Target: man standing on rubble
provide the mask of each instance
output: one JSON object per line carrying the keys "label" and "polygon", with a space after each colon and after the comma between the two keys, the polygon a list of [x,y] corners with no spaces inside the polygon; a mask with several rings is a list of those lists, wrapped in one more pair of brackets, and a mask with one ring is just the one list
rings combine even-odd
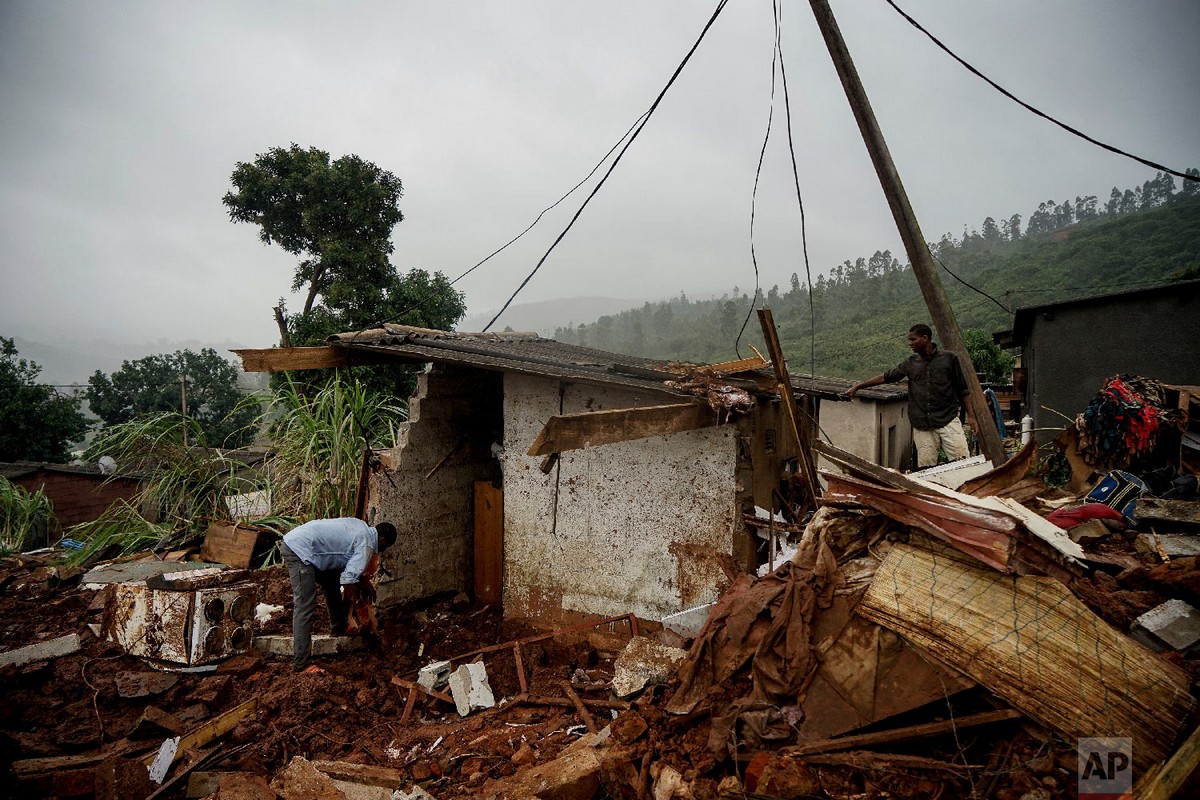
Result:
{"label": "man standing on rubble", "polygon": [[312,624],[316,606],[316,590],[318,585],[323,589],[329,611],[332,633],[337,636],[346,634],[348,607],[360,597],[374,601],[374,588],[363,574],[375,554],[384,551],[396,541],[397,531],[391,523],[382,522],[373,527],[356,518],[313,519],[285,534],[280,545],[283,560],[288,570],[294,601],[293,620],[294,671],[307,669],[311,653]]}
{"label": "man standing on rubble", "polygon": [[909,415],[920,468],[937,465],[939,449],[945,452],[950,462],[965,458],[970,454],[960,418],[960,409],[965,409],[971,429],[978,432],[977,424],[967,398],[969,391],[959,360],[953,352],[939,350],[932,338],[932,329],[926,324],[916,324],[908,331],[907,342],[914,354],[894,368],[854,385],[847,393],[851,400],[860,389],[908,378]]}

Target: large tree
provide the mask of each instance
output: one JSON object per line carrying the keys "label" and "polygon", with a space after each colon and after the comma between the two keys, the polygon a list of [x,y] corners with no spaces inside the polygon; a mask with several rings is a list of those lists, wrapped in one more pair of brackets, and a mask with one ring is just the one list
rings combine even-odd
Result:
{"label": "large tree", "polygon": [[215,446],[238,447],[253,441],[255,431],[250,427],[257,416],[257,407],[240,405],[241,397],[237,388],[238,368],[209,347],[197,353],[188,349],[126,362],[109,376],[97,370],[88,380],[89,386],[85,393],[91,410],[109,426],[126,422],[136,417],[157,412],[182,411],[185,388],[187,415],[196,421],[204,432],[208,442]]}
{"label": "large tree", "polygon": [[[294,144],[287,148],[275,148],[258,155],[252,163],[238,163],[231,177],[234,189],[222,198],[232,221],[257,223],[260,239],[301,257],[293,277],[292,290],[306,290],[304,308],[288,316],[283,299],[274,307],[282,346],[318,345],[331,333],[359,330],[388,322],[450,330],[465,313],[464,299],[442,273],[414,269],[402,275],[390,262],[392,228],[404,218],[398,206],[403,187],[398,177],[353,154],[331,162],[327,152]],[[393,368],[366,370],[361,377],[370,386],[405,398],[415,385],[414,370]],[[320,375],[302,377],[305,384],[321,383]]]}
{"label": "large tree", "polygon": [[36,382],[42,368],[37,364],[17,357],[18,352],[12,339],[0,337],[0,461],[30,460],[35,461],[66,462],[70,457],[69,444],[81,439],[87,430],[87,421],[80,411],[78,398],[61,395],[52,387]]}
{"label": "large tree", "polygon": [[[292,289],[307,291],[302,314],[310,314],[319,295],[331,308],[343,308],[349,296],[370,288],[384,286],[396,272],[388,260],[393,248],[390,231],[404,218],[398,205],[402,190],[400,178],[353,154],[331,161],[328,153],[316,148],[301,149],[295,142],[288,148],[273,148],[256,156],[254,162],[238,162],[231,176],[234,189],[222,197],[232,221],[258,224],[260,239],[266,244],[277,244],[290,253],[301,257],[293,276]],[[283,341],[289,338],[283,307],[275,309]]]}

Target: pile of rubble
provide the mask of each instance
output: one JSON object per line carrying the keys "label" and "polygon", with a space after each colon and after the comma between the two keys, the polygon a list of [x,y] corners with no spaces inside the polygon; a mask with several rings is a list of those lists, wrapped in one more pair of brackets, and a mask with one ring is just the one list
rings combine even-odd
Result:
{"label": "pile of rubble", "polygon": [[1034,448],[957,489],[877,467],[829,446],[814,448],[830,465],[821,507],[807,524],[780,526],[794,540],[787,556],[756,577],[730,568],[716,604],[651,624],[630,614],[551,632],[534,632],[460,596],[381,613],[379,643],[318,637],[330,655],[317,671],[294,674],[289,667],[290,588],[283,569],[245,570],[147,557],[71,572],[43,553],[9,558],[0,572],[0,673],[8,699],[0,711],[0,748],[7,796],[135,798],[540,798],[929,797],[987,797],[1032,800],[1073,794],[1089,770],[1081,740],[1113,736],[1111,747],[1151,797],[1182,784],[1200,754],[1195,718],[1200,662],[1200,591],[1198,502],[1140,499],[1136,521],[1119,508],[1050,489],[1030,472]]}

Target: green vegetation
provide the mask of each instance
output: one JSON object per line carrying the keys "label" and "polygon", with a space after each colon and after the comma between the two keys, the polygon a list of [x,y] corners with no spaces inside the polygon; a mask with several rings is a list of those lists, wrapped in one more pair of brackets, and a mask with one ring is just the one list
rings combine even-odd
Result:
{"label": "green vegetation", "polygon": [[85,393],[90,408],[109,428],[153,415],[161,421],[161,414],[182,413],[186,380],[187,415],[203,433],[205,440],[213,445],[236,448],[253,441],[255,429],[250,426],[257,415],[256,410],[242,404],[237,387],[238,368],[209,347],[197,352],[185,350],[127,361],[109,377],[97,370],[88,380],[89,386]]}
{"label": "green vegetation", "polygon": [[49,386],[36,382],[42,368],[38,364],[19,358],[13,339],[0,337],[0,461],[33,461],[64,462],[70,459],[70,444],[81,439],[87,430],[87,422],[80,410],[79,398],[63,396]]}
{"label": "green vegetation", "polygon": [[[385,322],[450,330],[465,313],[465,300],[443,274],[414,269],[403,275],[390,263],[392,230],[404,217],[398,206],[403,188],[399,177],[353,154],[331,161],[327,152],[314,148],[303,149],[294,143],[288,148],[273,148],[256,156],[254,162],[238,162],[230,178],[234,188],[222,197],[231,221],[259,225],[259,237],[264,244],[275,244],[300,258],[290,288],[307,292],[302,311],[289,315],[282,298],[274,309],[282,346],[320,345],[330,334],[376,327]],[[407,398],[414,388],[417,369],[375,368],[362,371],[361,377],[371,388]],[[321,374],[308,372],[298,378],[316,388],[325,380]]]}
{"label": "green vegetation", "polygon": [[[1129,289],[1195,276],[1200,272],[1200,184],[1189,181],[1176,193],[1173,178],[1162,173],[1136,189],[1114,192],[1103,207],[1094,195],[1064,203],[1042,202],[1032,214],[1024,232],[1019,214],[1000,221],[985,219],[980,230],[965,231],[960,238],[947,234],[930,247],[945,269],[941,276],[961,328],[991,332],[1009,327],[1012,308]],[[876,251],[872,256],[844,262],[817,278],[811,292],[795,273],[786,292],[775,285],[765,292],[765,303],[771,307],[792,371],[859,379],[877,373],[908,357],[904,336],[911,324],[929,319],[912,270],[887,251]],[[592,324],[559,328],[554,336],[561,341],[647,357],[709,363],[735,358],[734,343],[754,299],[735,288],[733,293],[711,301],[690,301],[686,296],[601,318]],[[752,318],[742,339],[740,356],[749,355],[747,344],[763,349],[756,319]],[[999,362],[989,367],[994,375],[1007,369]]]}
{"label": "green vegetation", "polygon": [[272,512],[304,519],[353,515],[364,449],[368,447],[393,447],[398,424],[408,418],[406,409],[356,380],[334,376],[316,394],[306,395],[301,385],[289,379],[276,390],[268,405],[269,431],[274,447],[274,454],[265,465],[272,484]]}
{"label": "green vegetation", "polygon": [[53,517],[53,504],[41,490],[30,492],[23,487],[0,476],[0,555],[23,551],[33,544],[48,543],[48,536]]}
{"label": "green vegetation", "polygon": [[118,500],[97,519],[74,526],[70,530],[71,536],[84,543],[84,548],[66,551],[64,562],[70,566],[82,566],[97,558],[114,558],[151,549],[174,532],[169,524],[149,522],[135,505],[123,500]]}

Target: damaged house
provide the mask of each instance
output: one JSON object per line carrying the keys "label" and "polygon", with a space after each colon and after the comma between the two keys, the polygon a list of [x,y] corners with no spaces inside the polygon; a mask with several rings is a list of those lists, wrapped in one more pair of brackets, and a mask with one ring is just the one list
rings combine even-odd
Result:
{"label": "damaged house", "polygon": [[[248,371],[388,363],[428,363],[395,450],[378,452],[369,482],[367,520],[394,520],[401,532],[401,545],[387,554],[380,601],[393,603],[461,589],[504,609],[506,615],[553,625],[588,617],[631,613],[653,621],[715,600],[723,558],[749,571],[770,560],[765,541],[745,519],[759,511],[791,513],[803,475],[796,438],[765,360],[755,358],[700,370],[579,347],[525,333],[470,334],[392,326],[333,337],[326,348],[238,351]],[[871,460],[896,461],[908,443],[902,388],[864,390],[864,403],[841,403],[832,435],[848,449]],[[810,442],[820,399],[836,399],[848,386],[841,381],[792,377],[792,387],[801,395],[800,436]]]}

